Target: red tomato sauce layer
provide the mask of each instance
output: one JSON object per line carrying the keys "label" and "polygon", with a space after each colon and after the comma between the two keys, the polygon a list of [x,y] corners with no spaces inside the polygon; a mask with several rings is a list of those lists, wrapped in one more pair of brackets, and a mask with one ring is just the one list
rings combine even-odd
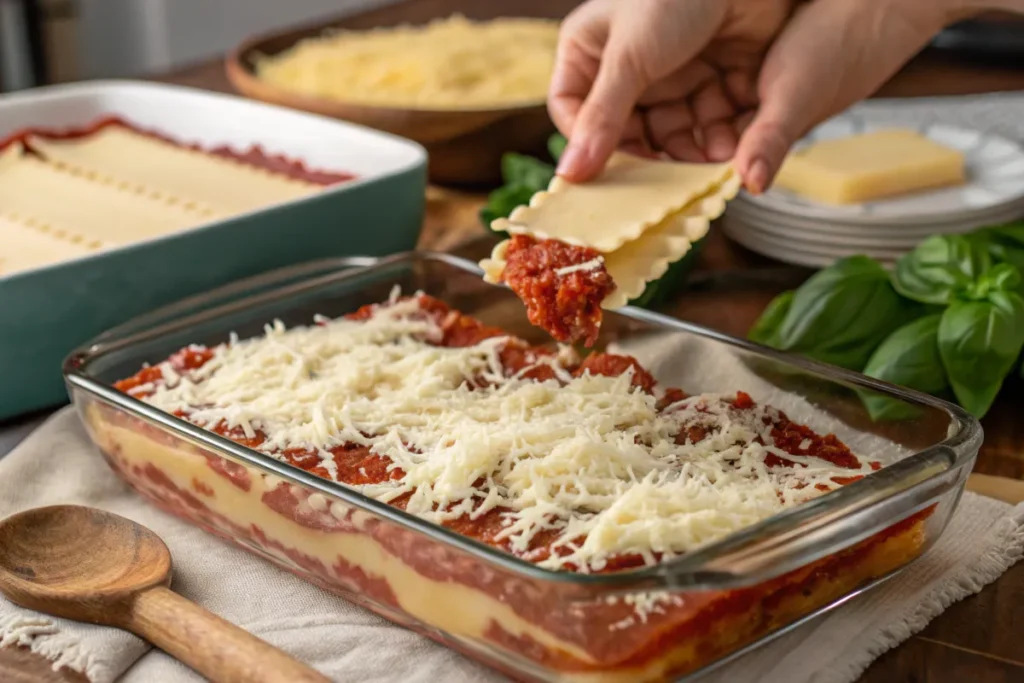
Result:
{"label": "red tomato sauce layer", "polygon": [[197,144],[185,144],[158,132],[141,128],[117,116],[106,116],[82,127],[71,127],[62,129],[38,128],[21,129],[4,138],[0,138],[0,151],[15,142],[23,144],[26,148],[35,153],[28,141],[31,136],[36,136],[54,140],[71,140],[87,138],[109,127],[120,127],[142,135],[168,143],[181,148],[229,159],[276,174],[317,185],[325,186],[353,180],[356,176],[350,173],[331,172],[309,168],[301,161],[266,152],[258,145],[254,145],[243,151],[235,150],[227,146],[205,148]]}
{"label": "red tomato sauce layer", "polygon": [[[600,253],[594,249],[570,245],[557,240],[541,240],[525,235],[516,235],[511,238],[505,257],[506,264],[501,278],[524,303],[530,323],[543,329],[559,342],[571,344],[581,340],[588,349],[596,343],[602,319],[601,303],[616,287],[605,267]],[[574,266],[587,266],[575,270]]]}
{"label": "red tomato sauce layer", "polygon": [[[569,553],[564,545],[554,546],[561,530],[553,529],[539,532],[526,550],[512,550],[508,538],[499,538],[508,509],[498,507],[480,516],[465,516],[446,522],[446,526],[463,535],[535,563],[545,560],[553,553]],[[860,460],[833,434],[822,436],[805,426],[793,422],[781,411],[770,424],[773,445],[784,452],[799,456],[816,456],[840,468],[860,469]],[[338,481],[353,486],[402,479],[406,474],[387,457],[373,452],[365,445],[347,443],[329,449]],[[503,331],[453,310],[437,299],[420,294],[421,315],[434,321],[442,330],[441,338],[428,343],[445,347],[460,347],[472,345],[485,339],[506,335]],[[576,377],[584,373],[616,377],[630,371],[633,387],[652,395],[656,388],[655,378],[632,357],[594,351],[577,364],[562,365]],[[518,374],[536,381],[557,379],[550,365],[537,365],[538,359],[553,355],[554,351],[510,338],[499,354],[507,376]],[[291,465],[326,479],[331,479],[321,454],[311,450],[287,449],[273,452],[277,457]],[[132,377],[119,381],[115,388],[143,399],[152,392],[151,387],[164,380],[158,367],[147,367]],[[210,348],[191,346],[178,351],[168,359],[179,373],[202,367],[214,354]],[[211,430],[247,447],[258,448],[267,436],[258,430],[254,436],[246,436],[241,427],[229,428],[224,422],[212,426]],[[213,468],[245,489],[248,485],[246,470],[217,457]],[[639,555],[626,554],[610,558],[603,573],[644,566],[644,560]],[[703,427],[691,426],[677,436],[677,443],[698,442],[711,437]],[[666,389],[659,403],[660,410],[669,410],[686,395],[679,389]],[[756,405],[749,395],[739,391],[730,402],[735,410],[753,410]],[[350,320],[367,320],[379,305],[369,305],[346,316]],[[794,466],[794,462],[770,453],[765,461],[769,467]],[[406,495],[391,502],[393,506],[404,509],[410,496]],[[860,475],[835,479],[837,484],[846,484],[859,479]],[[178,417],[188,419],[188,413],[179,413]]]}

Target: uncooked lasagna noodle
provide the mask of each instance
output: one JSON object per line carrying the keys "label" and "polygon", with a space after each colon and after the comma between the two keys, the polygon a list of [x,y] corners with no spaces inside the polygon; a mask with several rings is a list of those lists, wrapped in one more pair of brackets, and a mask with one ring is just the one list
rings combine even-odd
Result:
{"label": "uncooked lasagna noodle", "polygon": [[88,240],[118,245],[166,234],[202,223],[216,217],[214,213],[148,194],[51,165],[12,146],[7,152],[0,156],[0,207],[9,214],[23,220],[31,220],[53,231],[80,235]]}
{"label": "uncooked lasagna noodle", "polygon": [[[643,292],[646,284],[662,276],[670,265],[684,255],[693,243],[706,235],[712,221],[724,212],[726,203],[739,191],[740,179],[729,164],[690,164],[648,159],[616,152],[599,178],[587,183],[575,184],[556,177],[546,191],[535,194],[528,205],[516,208],[507,219],[498,219],[491,224],[493,228],[514,235],[526,235],[543,240],[554,240],[598,251],[617,288],[601,304],[606,308],[618,308]],[[490,258],[481,263],[488,281],[501,281],[508,241],[496,246]]]}
{"label": "uncooked lasagna noodle", "polygon": [[126,186],[144,193],[177,201],[214,214],[226,215],[246,212],[277,203],[293,200],[319,191],[316,185],[283,176],[237,161],[178,146],[122,126],[105,126],[95,133],[82,138],[53,139],[36,135],[28,137],[28,144],[46,160],[61,168],[67,168],[105,182]]}
{"label": "uncooked lasagna noodle", "polygon": [[323,187],[352,179],[352,174],[309,169],[300,161],[264,152],[257,144],[239,152],[226,146],[207,149],[181,144],[158,133],[139,130],[115,117],[107,117],[79,129],[24,129],[0,139],[0,214],[5,242],[0,248],[0,275],[73,259],[88,253],[155,238],[317,193]]}
{"label": "uncooked lasagna noodle", "polygon": [[78,236],[62,234],[58,236],[40,227],[35,227],[0,213],[0,276],[79,257],[100,249],[103,245],[98,242],[89,242]]}

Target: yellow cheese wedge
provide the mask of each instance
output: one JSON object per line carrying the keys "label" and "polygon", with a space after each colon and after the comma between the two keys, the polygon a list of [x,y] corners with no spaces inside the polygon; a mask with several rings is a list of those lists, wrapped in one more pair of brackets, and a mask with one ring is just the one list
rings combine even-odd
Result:
{"label": "yellow cheese wedge", "polygon": [[930,189],[963,184],[965,180],[964,159],[960,152],[943,146],[910,129],[886,129],[864,134],[818,142],[791,154],[786,160],[775,181],[776,186],[788,190],[813,201],[831,204],[853,204]]}

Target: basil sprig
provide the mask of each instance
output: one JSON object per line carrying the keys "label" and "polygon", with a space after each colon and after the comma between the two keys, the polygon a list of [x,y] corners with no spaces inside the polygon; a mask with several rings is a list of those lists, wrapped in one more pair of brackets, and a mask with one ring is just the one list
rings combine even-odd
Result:
{"label": "basil sprig", "polygon": [[943,235],[929,238],[897,262],[894,274],[893,283],[898,292],[909,299],[927,304],[949,304],[958,293],[967,287],[990,268],[992,263],[987,245],[984,241],[960,235]]}
{"label": "basil sprig", "polygon": [[1024,222],[1020,222],[983,228],[973,233],[974,237],[982,243],[987,245],[990,256],[995,263],[1005,263],[1013,265],[1024,275]]}
{"label": "basil sprig", "polygon": [[914,317],[918,306],[901,298],[892,285],[888,273],[879,263],[865,256],[853,256],[838,261],[832,266],[815,274],[799,289],[776,298],[754,328],[756,340],[779,349],[798,353],[825,362],[856,370],[863,368],[874,349],[908,317]]}
{"label": "basil sprig", "polygon": [[[535,193],[546,189],[555,174],[555,166],[530,156],[511,152],[503,154],[501,166],[503,185],[491,193],[486,204],[480,211],[480,220],[488,229],[496,218],[507,218],[516,207],[527,204]],[[548,149],[554,161],[558,160],[566,145],[565,137],[555,133],[548,141]]]}
{"label": "basil sprig", "polygon": [[[949,384],[939,349],[938,334],[942,313],[934,313],[905,324],[897,329],[882,342],[872,354],[864,369],[864,374],[888,382],[939,396],[947,391]],[[882,394],[865,392],[862,397],[872,419],[905,419],[914,417],[917,411],[909,404],[891,398]]]}
{"label": "basil sprig", "polygon": [[944,311],[938,330],[939,351],[951,385],[958,402],[968,411],[977,416],[984,415],[992,405],[1006,377],[1013,367],[1024,345],[1024,299],[1015,291],[995,290],[978,300],[956,300]]}
{"label": "basil sprig", "polygon": [[[876,378],[935,395],[952,397],[971,413],[981,418],[990,408],[1009,373],[1018,365],[1024,343],[1024,284],[1020,275],[1024,264],[1024,222],[983,228],[966,235],[939,235],[927,239],[898,261],[891,278],[874,260],[861,256],[843,259],[815,275],[797,290],[780,295],[772,302],[748,334],[751,340],[859,371]],[[907,418],[909,406],[877,394],[863,393],[864,404],[875,419]]]}
{"label": "basil sprig", "polygon": [[750,340],[769,346],[780,347],[781,343],[778,338],[778,331],[790,309],[795,295],[795,291],[787,291],[774,298],[770,303],[748,334]]}

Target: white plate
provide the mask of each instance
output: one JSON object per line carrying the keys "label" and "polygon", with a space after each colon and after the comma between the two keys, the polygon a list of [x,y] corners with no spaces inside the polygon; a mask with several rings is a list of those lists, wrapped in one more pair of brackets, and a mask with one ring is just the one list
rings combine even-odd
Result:
{"label": "white plate", "polygon": [[729,220],[724,223],[729,231],[747,236],[754,240],[770,246],[777,245],[785,249],[793,249],[808,253],[837,258],[853,254],[865,254],[879,259],[894,260],[911,250],[908,248],[870,247],[859,245],[814,243],[789,237],[781,237],[753,229],[741,222],[734,220]]}
{"label": "white plate", "polygon": [[806,229],[794,228],[790,226],[760,219],[750,220],[740,214],[731,214],[731,220],[749,232],[762,234],[767,238],[841,249],[854,248],[903,250],[912,249],[923,240],[917,236],[902,237],[902,239],[891,238],[887,239],[869,235],[837,235],[832,233]]}
{"label": "white plate", "polygon": [[[1000,207],[1024,198],[1024,148],[1009,139],[978,131],[931,124],[916,130],[936,142],[964,152],[967,177],[967,183],[961,186],[917,193],[903,197],[849,206],[831,206],[810,201],[780,189],[773,189],[760,196],[744,195],[747,200],[757,205],[790,215],[838,220],[850,223],[876,224],[904,220],[920,221],[930,217],[951,220]],[[869,122],[856,113],[847,112],[825,122],[797,144],[797,148],[820,140],[837,138],[880,129],[907,126],[874,120]]]}
{"label": "white plate", "polygon": [[723,228],[728,236],[744,246],[758,253],[784,262],[815,267],[825,267],[840,258],[861,254],[869,256],[885,263],[891,263],[910,250],[870,249],[856,246],[842,247],[834,247],[811,244],[790,239],[780,238],[750,230],[747,226],[733,219],[723,221]]}
{"label": "white plate", "polygon": [[969,223],[933,223],[919,228],[902,225],[888,226],[871,226],[846,224],[818,219],[803,219],[782,216],[774,212],[763,211],[738,202],[732,202],[726,213],[754,228],[764,226],[766,230],[799,238],[821,241],[884,246],[897,246],[914,245],[932,235],[967,233],[977,228],[1009,222],[1018,219],[1024,214],[1024,210],[1015,209],[1007,213],[995,214],[983,220]]}
{"label": "white plate", "polygon": [[789,250],[779,247],[773,247],[761,244],[755,240],[751,240],[747,235],[733,233],[730,229],[725,229],[728,237],[745,248],[767,257],[785,263],[819,269],[827,267],[837,259],[829,256],[821,256],[793,250]]}
{"label": "white plate", "polygon": [[884,236],[897,234],[925,236],[938,233],[966,232],[980,227],[1024,219],[1024,198],[1006,205],[967,216],[933,217],[919,222],[893,221],[881,221],[874,223],[855,222],[837,218],[806,217],[782,213],[757,204],[740,195],[729,204],[728,210],[754,220],[765,219],[777,224],[784,224],[806,229],[852,235],[877,235]]}

